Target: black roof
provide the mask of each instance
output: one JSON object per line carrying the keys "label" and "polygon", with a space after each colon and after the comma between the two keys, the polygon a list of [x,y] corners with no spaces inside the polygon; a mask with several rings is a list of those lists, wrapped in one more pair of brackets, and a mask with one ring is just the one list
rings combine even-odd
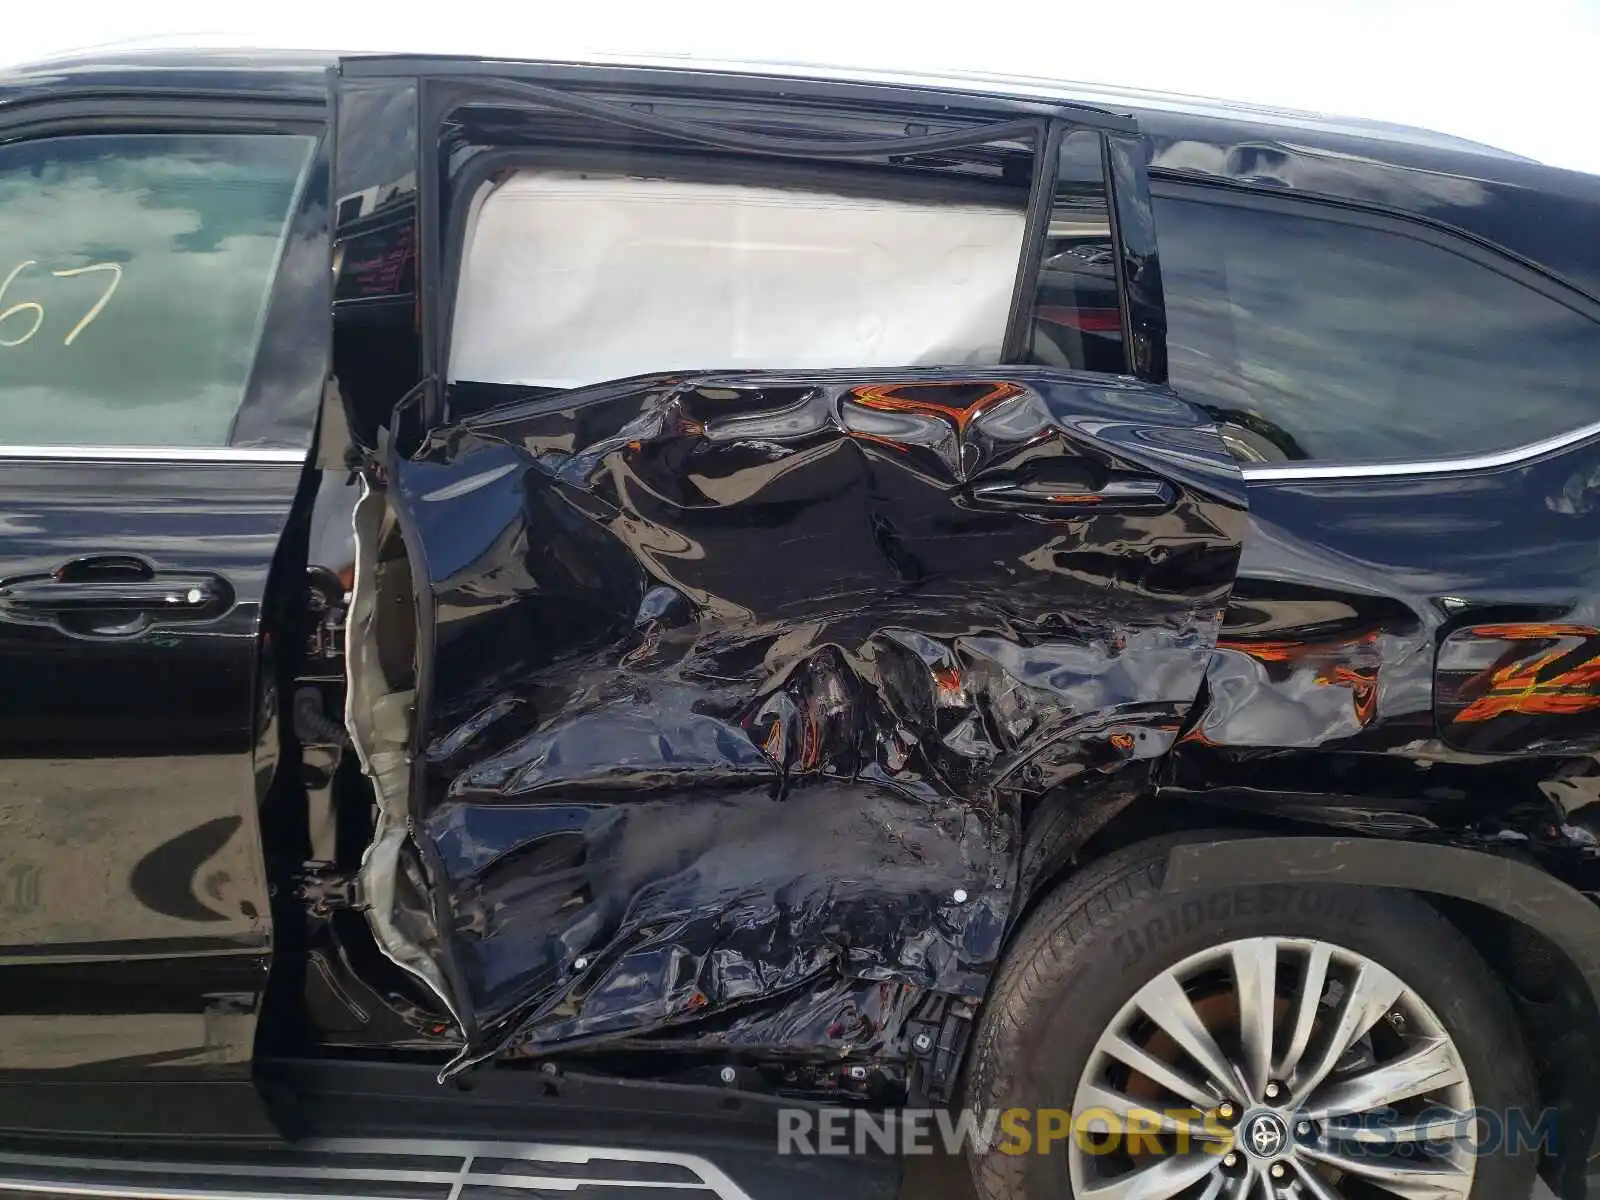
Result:
{"label": "black roof", "polygon": [[[687,58],[605,59],[604,64],[900,84],[972,95],[1070,102],[1134,116],[1150,144],[1152,176],[1215,185],[1274,189],[1397,212],[1449,226],[1522,257],[1600,299],[1600,176],[1559,169],[1461,138],[1397,125],[1225,101],[1025,78],[954,74],[926,75],[777,63],[713,63]],[[87,89],[104,92],[157,88],[186,94],[251,95],[314,102],[325,97],[325,71],[339,60],[333,53],[176,47],[161,49],[110,49],[0,70],[0,114],[16,103]]]}
{"label": "black roof", "polygon": [[209,92],[264,95],[279,99],[316,101],[326,98],[325,72],[338,61],[333,54],[293,51],[172,49],[168,50],[106,49],[13,66],[0,66],[0,107],[23,100],[43,99],[60,93],[94,89],[104,91],[157,88],[182,93]]}

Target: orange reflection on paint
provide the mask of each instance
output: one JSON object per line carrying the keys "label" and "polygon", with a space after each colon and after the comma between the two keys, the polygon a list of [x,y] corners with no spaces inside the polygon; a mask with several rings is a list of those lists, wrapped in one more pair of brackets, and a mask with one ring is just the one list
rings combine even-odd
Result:
{"label": "orange reflection on paint", "polygon": [[775,762],[782,762],[782,758],[784,746],[784,727],[781,721],[775,720],[769,733],[762,747],[764,753]]}
{"label": "orange reflection on paint", "polygon": [[813,769],[820,762],[822,746],[821,730],[814,711],[807,710],[802,719],[802,734],[798,765],[801,770]]}
{"label": "orange reflection on paint", "polygon": [[1285,640],[1252,641],[1232,639],[1219,639],[1217,648],[1236,651],[1262,662],[1277,663],[1316,662],[1319,668],[1313,680],[1319,685],[1348,688],[1356,718],[1362,726],[1370,724],[1377,716],[1378,679],[1377,630],[1373,629],[1349,639],[1313,641]]}
{"label": "orange reflection on paint", "polygon": [[1217,648],[1234,650],[1261,661],[1274,662],[1286,662],[1315,657],[1326,657],[1343,654],[1354,648],[1368,648],[1376,646],[1377,632],[1373,629],[1348,639],[1332,640],[1251,640],[1219,638]]}
{"label": "orange reflection on paint", "polygon": [[1600,631],[1592,627],[1573,624],[1539,623],[1519,624],[1489,624],[1474,626],[1466,632],[1471,636],[1483,639],[1526,640],[1549,638],[1589,638],[1600,637]]}
{"label": "orange reflection on paint", "polygon": [[938,702],[942,704],[951,704],[960,703],[963,693],[962,675],[957,667],[934,667],[931,673],[936,685]]}
{"label": "orange reflection on paint", "polygon": [[1346,686],[1350,689],[1352,703],[1359,723],[1365,726],[1376,717],[1377,687],[1377,671],[1375,667],[1353,667],[1340,665],[1334,667],[1331,675],[1319,674],[1316,678],[1316,683]]}
{"label": "orange reflection on paint", "polygon": [[[958,433],[964,433],[968,425],[985,411],[1022,394],[1024,390],[1020,385],[1005,381],[933,381],[910,384],[890,384],[863,386],[851,390],[851,399],[865,407],[879,411],[934,416],[952,421]],[[942,401],[928,394],[940,390],[959,389],[969,391],[977,385],[985,389],[966,403]]]}
{"label": "orange reflection on paint", "polygon": [[1454,716],[1457,723],[1484,722],[1502,715],[1570,715],[1600,708],[1600,645],[1590,645],[1588,656],[1571,666],[1555,669],[1557,663],[1571,658],[1586,642],[1600,642],[1600,630],[1586,626],[1563,624],[1484,625],[1469,631],[1472,638],[1514,641],[1540,640],[1558,643],[1535,653],[1491,669],[1474,681],[1474,689],[1481,683],[1482,694]]}

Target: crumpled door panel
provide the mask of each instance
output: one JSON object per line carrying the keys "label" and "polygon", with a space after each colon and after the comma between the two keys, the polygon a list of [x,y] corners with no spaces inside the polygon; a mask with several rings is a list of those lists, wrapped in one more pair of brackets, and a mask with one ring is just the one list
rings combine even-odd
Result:
{"label": "crumpled door panel", "polygon": [[421,602],[433,677],[423,701],[412,823],[441,902],[443,946],[477,1028],[462,1062],[517,1044],[534,1051],[642,1035],[724,1052],[895,1056],[908,1007],[926,992],[981,999],[1019,900],[1020,861],[1042,815],[1159,759],[1173,746],[1204,678],[1238,563],[1246,502],[1236,466],[1205,419],[1161,387],[1032,368],[895,371],[643,377],[514,405],[437,432],[391,481],[431,592]]}

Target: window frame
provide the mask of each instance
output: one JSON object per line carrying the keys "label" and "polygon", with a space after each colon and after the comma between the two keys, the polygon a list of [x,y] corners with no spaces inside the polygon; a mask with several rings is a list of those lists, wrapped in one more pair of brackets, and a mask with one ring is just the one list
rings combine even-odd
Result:
{"label": "window frame", "polygon": [[[1001,363],[1022,362],[1031,331],[1037,272],[1056,182],[1055,141],[1065,126],[1099,133],[1117,261],[1126,378],[1165,383],[1164,327],[1142,140],[1134,118],[1105,108],[1059,99],[1025,99],[964,88],[932,89],[832,77],[749,74],[693,65],[656,68],[379,55],[340,58],[334,96],[347,86],[378,80],[403,81],[416,87],[417,306],[422,330],[418,384],[399,403],[397,420],[411,433],[442,427],[451,421],[444,375],[449,358],[455,284],[459,276],[462,230],[457,220],[464,180],[482,154],[460,168],[452,163],[448,136],[454,111],[478,105],[510,109],[549,105],[581,111],[621,124],[656,121],[657,107],[695,109],[694,124],[726,105],[772,107],[829,135],[829,110],[861,119],[989,130],[1005,141],[1027,126],[1036,146],[1022,251]],[[782,153],[797,158],[820,157],[796,145]],[[727,132],[707,144],[749,136]],[[964,136],[960,145],[991,140]],[[490,154],[514,147],[491,146]]]}
{"label": "window frame", "polygon": [[[591,152],[573,149],[564,153],[551,150],[496,146],[481,151],[449,181],[450,202],[443,238],[443,262],[436,311],[440,320],[438,374],[441,390],[446,399],[446,417],[454,421],[460,415],[449,410],[448,399],[453,381],[450,362],[455,351],[455,324],[472,218],[477,206],[472,197],[500,174],[526,169],[582,169],[595,159]],[[1029,206],[1018,213],[1022,218],[1018,265],[1005,317],[999,362],[1021,361],[1014,343],[1031,328],[1043,243],[1036,202],[1041,186],[1053,195],[1048,179],[1041,182],[1036,153],[1034,172],[1029,184]],[[664,160],[643,151],[635,161],[658,168]],[[1040,141],[1059,149],[1059,137],[1041,135]],[[714,170],[711,182],[723,182]],[[1048,206],[1042,220],[1048,224]]]}
{"label": "window frame", "polygon": [[[1600,354],[1600,302],[1520,258],[1469,235],[1418,217],[1397,215],[1386,210],[1322,198],[1237,186],[1198,183],[1152,173],[1150,187],[1152,201],[1173,200],[1282,215],[1358,227],[1419,241],[1460,257],[1562,305],[1594,325],[1597,350]],[[1246,481],[1355,479],[1446,474],[1493,469],[1529,461],[1600,436],[1600,417],[1595,420],[1540,439],[1492,451],[1392,461],[1321,459],[1293,463],[1239,464]],[[1183,388],[1171,384],[1181,397]]]}
{"label": "window frame", "polygon": [[[518,92],[516,77],[475,80],[465,89],[444,78],[420,78],[421,108],[436,115],[423,123],[419,144],[421,209],[443,217],[436,239],[423,235],[418,282],[437,325],[424,340],[424,377],[436,380],[435,415],[424,423],[435,427],[457,418],[449,409],[448,365],[452,356],[455,312],[474,192],[503,171],[560,164],[564,156],[549,149],[499,145],[485,147],[460,168],[452,169],[441,163],[443,132],[455,111],[475,106],[497,106],[512,112],[523,108],[526,119],[536,121],[539,109],[528,102],[546,98]],[[1003,334],[1000,363],[1016,362],[1031,328],[1040,262],[1056,180],[1051,155],[1059,153],[1061,123],[1051,115],[1023,110],[1005,125],[1031,124],[1029,133],[1000,137],[1001,142],[1031,138],[1034,145],[1017,269]],[[962,114],[945,118],[954,129],[971,126],[970,145],[984,144],[982,132],[1008,114]],[[783,100],[752,91],[737,97],[748,104],[768,105],[780,113],[787,107]],[[603,101],[615,111],[598,119],[616,122],[625,112],[614,95]],[[887,118],[871,106],[861,106],[860,119],[881,121]],[[646,104],[648,92],[627,93],[629,104]],[[797,151],[787,156],[797,163],[809,162],[814,156]],[[595,103],[580,86],[572,90],[581,102]],[[587,152],[575,149],[564,160],[583,160]],[[815,119],[825,128],[832,126],[826,110]],[[1109,206],[1115,203],[1109,176],[1106,181]],[[430,273],[436,282],[430,286],[420,281]],[[829,106],[848,110],[848,103]]]}
{"label": "window frame", "polygon": [[[327,105],[323,102],[256,98],[232,93],[175,96],[171,93],[59,96],[0,111],[0,150],[24,142],[80,136],[160,134],[280,134],[314,139],[301,189],[288,216],[287,233],[264,300],[262,324],[239,403],[230,422],[227,446],[115,445],[64,442],[44,445],[0,442],[0,461],[25,461],[274,464],[304,463],[313,450],[317,411],[307,413],[301,447],[235,444],[244,415],[267,404],[282,388],[282,381],[268,379],[261,366],[270,345],[281,341],[294,311],[308,304],[331,308],[331,283],[321,271],[309,285],[286,266],[297,238],[314,231],[320,209],[320,252],[328,257],[328,198],[331,150]],[[331,349],[331,316],[326,325],[319,360],[323,376]]]}

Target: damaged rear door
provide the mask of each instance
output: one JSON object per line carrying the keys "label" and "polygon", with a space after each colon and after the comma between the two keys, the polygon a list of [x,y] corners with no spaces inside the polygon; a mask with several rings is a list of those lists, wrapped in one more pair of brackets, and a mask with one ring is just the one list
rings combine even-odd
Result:
{"label": "damaged rear door", "polygon": [[1151,781],[1195,704],[1237,567],[1246,501],[1236,467],[1207,419],[1166,389],[1161,294],[1138,133],[1128,118],[1068,105],[940,91],[687,71],[353,59],[341,65],[341,90],[400,89],[415,120],[421,379],[388,423],[356,524],[361,547],[351,619],[351,725],[378,795],[379,823],[361,879],[378,945],[435,991],[463,1033],[453,1070],[491,1056],[650,1050],[655,1075],[732,1060],[798,1089],[844,1078],[904,1084],[949,1017],[980,1003],[1019,908],[1101,822]]}

